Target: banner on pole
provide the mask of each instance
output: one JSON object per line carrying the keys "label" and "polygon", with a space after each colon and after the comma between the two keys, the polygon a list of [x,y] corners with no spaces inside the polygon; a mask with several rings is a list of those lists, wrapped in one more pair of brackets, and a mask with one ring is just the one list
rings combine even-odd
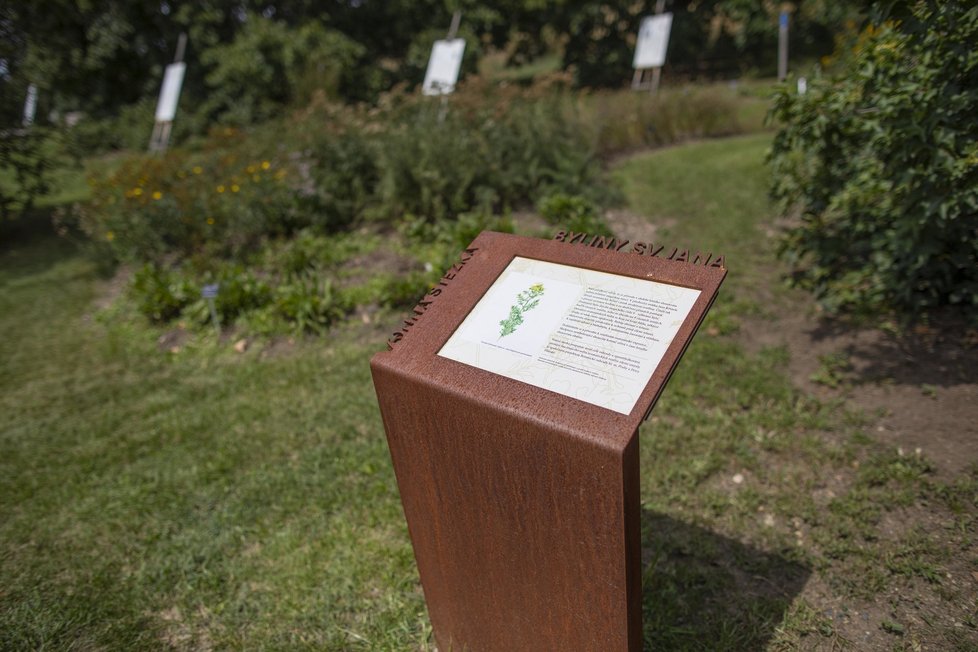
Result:
{"label": "banner on pole", "polygon": [[671,12],[645,17],[641,23],[633,61],[633,68],[638,69],[656,68],[664,66],[673,16]]}
{"label": "banner on pole", "polygon": [[445,95],[453,92],[458,79],[465,47],[465,39],[458,38],[450,40],[439,40],[434,43],[421,92],[425,95]]}
{"label": "banner on pole", "polygon": [[28,88],[24,106],[22,124],[26,127],[32,125],[35,119],[38,93],[37,85],[31,83]]}
{"label": "banner on pole", "polygon": [[181,62],[168,65],[165,72],[155,116],[156,122],[170,122],[174,120],[186,67],[186,63]]}

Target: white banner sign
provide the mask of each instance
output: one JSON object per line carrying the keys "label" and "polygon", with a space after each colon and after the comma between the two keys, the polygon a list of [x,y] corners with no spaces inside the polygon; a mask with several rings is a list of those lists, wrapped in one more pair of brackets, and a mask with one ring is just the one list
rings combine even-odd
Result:
{"label": "white banner sign", "polygon": [[645,17],[642,22],[639,32],[633,63],[633,68],[642,69],[662,67],[665,62],[673,15],[668,13]]}
{"label": "white banner sign", "polygon": [[423,95],[440,95],[452,93],[457,82],[465,47],[465,40],[460,38],[451,40],[439,40],[434,43],[422,88]]}
{"label": "white banner sign", "polygon": [[186,67],[184,62],[171,64],[167,66],[160,94],[155,116],[156,122],[170,122],[174,120]]}
{"label": "white banner sign", "polygon": [[23,126],[31,126],[35,120],[38,91],[36,84],[30,84],[28,88],[23,113]]}

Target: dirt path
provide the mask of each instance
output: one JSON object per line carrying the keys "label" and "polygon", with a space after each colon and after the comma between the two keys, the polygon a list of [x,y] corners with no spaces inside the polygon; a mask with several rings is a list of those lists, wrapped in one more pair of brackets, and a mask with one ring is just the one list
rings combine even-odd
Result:
{"label": "dirt path", "polygon": [[934,463],[936,474],[948,480],[978,461],[978,339],[959,322],[944,320],[932,327],[920,327],[907,334],[899,335],[876,329],[854,327],[813,314],[803,303],[777,310],[773,317],[753,319],[741,329],[740,340],[749,349],[783,345],[790,353],[789,375],[797,387],[822,398],[844,397],[846,404],[873,416],[872,435],[881,443],[910,452],[918,451]]}

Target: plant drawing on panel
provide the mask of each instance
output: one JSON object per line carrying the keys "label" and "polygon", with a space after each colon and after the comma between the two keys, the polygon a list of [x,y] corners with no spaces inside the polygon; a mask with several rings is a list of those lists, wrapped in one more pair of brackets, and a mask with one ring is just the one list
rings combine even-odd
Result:
{"label": "plant drawing on panel", "polygon": [[544,292],[544,287],[542,283],[536,283],[526,290],[520,292],[517,296],[515,305],[511,306],[509,314],[507,318],[499,322],[501,327],[500,334],[500,338],[508,335],[514,332],[519,325],[523,323],[524,319],[524,314],[538,305]]}

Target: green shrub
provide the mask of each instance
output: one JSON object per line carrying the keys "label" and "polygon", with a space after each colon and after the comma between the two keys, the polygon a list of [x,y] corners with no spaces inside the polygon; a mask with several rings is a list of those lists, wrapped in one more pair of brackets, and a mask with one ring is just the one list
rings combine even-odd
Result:
{"label": "green shrub", "polygon": [[246,158],[234,152],[214,151],[195,156],[173,149],[163,157],[133,156],[112,173],[91,180],[92,200],[78,207],[77,213],[81,227],[91,238],[106,242],[119,260],[160,262],[175,255],[186,256],[202,252],[226,256],[251,251],[266,237],[288,234],[304,224],[308,217],[297,212],[297,194],[288,181],[291,166],[274,159]]}
{"label": "green shrub", "polygon": [[135,297],[137,307],[141,314],[156,322],[165,322],[178,317],[199,295],[199,286],[171,270],[153,264],[147,263],[134,273],[131,282],[130,291]]}
{"label": "green shrub", "polygon": [[164,323],[180,319],[191,325],[205,326],[210,320],[209,308],[201,296],[202,285],[213,283],[220,285],[214,305],[223,326],[241,325],[247,331],[267,334],[284,331],[320,333],[358,305],[404,306],[410,297],[417,298],[431,280],[414,274],[398,279],[385,272],[358,286],[341,287],[342,267],[349,260],[377,245],[374,240],[353,235],[325,236],[306,229],[289,239],[269,242],[242,262],[229,261],[209,256],[194,256],[172,264],[146,263],[134,273],[129,290],[140,313],[156,323]]}
{"label": "green shrub", "polygon": [[290,324],[295,331],[304,332],[322,333],[335,321],[341,318],[351,309],[346,296],[335,287],[332,281],[315,274],[307,274],[293,277],[275,289],[273,308],[274,314]]}
{"label": "green shrub", "polygon": [[597,207],[587,199],[581,196],[558,193],[543,198],[538,206],[538,212],[551,224],[576,232],[585,232],[590,234],[613,235],[607,225],[600,216]]}
{"label": "green shrub", "polygon": [[285,105],[294,102],[307,102],[315,91],[333,97],[339,96],[340,87],[355,84],[354,65],[364,53],[363,47],[341,33],[324,27],[314,20],[294,29],[284,22],[249,14],[231,42],[210,47],[203,51],[200,61],[209,71],[205,80],[209,90],[205,104],[205,113],[215,116],[225,124],[246,125],[270,119]]}
{"label": "green shrub", "polygon": [[785,87],[777,96],[773,116],[784,124],[774,143],[771,159],[775,174],[773,193],[786,211],[801,213],[785,238],[782,252],[795,268],[795,282],[814,291],[829,308],[860,310],[896,310],[912,316],[948,303],[978,314],[978,120],[978,52],[978,8],[955,2],[922,2],[912,4],[898,21],[883,22],[867,31],[838,79],[814,83],[807,95],[797,96]]}
{"label": "green shrub", "polygon": [[18,129],[0,130],[0,221],[18,217],[30,210],[35,200],[50,190],[50,180],[53,163],[51,159],[51,150],[56,147],[60,134],[53,129],[35,126],[30,129]]}

